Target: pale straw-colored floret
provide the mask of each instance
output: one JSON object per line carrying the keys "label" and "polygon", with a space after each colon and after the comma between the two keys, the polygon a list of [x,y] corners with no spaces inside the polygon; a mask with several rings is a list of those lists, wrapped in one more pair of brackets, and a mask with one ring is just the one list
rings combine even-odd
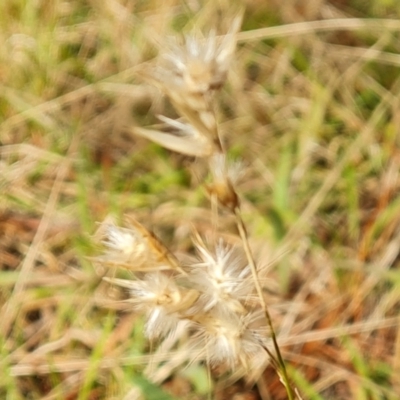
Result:
{"label": "pale straw-colored floret", "polygon": [[197,248],[202,261],[191,266],[191,271],[189,278],[196,286],[201,293],[200,297],[195,307],[199,310],[206,311],[213,309],[215,313],[224,314],[238,313],[242,314],[246,312],[245,304],[249,301],[253,299],[253,287],[250,270],[236,250],[225,245],[221,239],[216,247],[214,254],[205,248],[202,244],[198,243]]}
{"label": "pale straw-colored floret", "polygon": [[192,122],[190,116],[190,110],[196,110],[205,125],[214,129],[214,122],[210,116],[210,96],[214,90],[219,88],[224,84],[236,46],[236,36],[241,24],[241,16],[237,16],[233,20],[227,33],[221,36],[216,36],[215,31],[211,31],[209,36],[205,38],[198,32],[187,35],[182,44],[174,39],[159,44],[161,49],[158,65],[154,68],[146,66],[141,72],[142,77],[152,82],[166,93],[172,101],[180,114]]}
{"label": "pale straw-colored floret", "polygon": [[183,44],[171,40],[169,44],[162,44],[166,51],[161,52],[158,65],[154,67],[145,65],[139,72],[143,78],[158,86],[171,100],[178,114],[188,122],[174,121],[161,116],[161,120],[169,126],[174,128],[176,132],[169,133],[154,129],[146,129],[139,127],[132,128],[134,133],[158,143],[168,149],[192,156],[201,157],[208,157],[214,152],[222,150],[222,145],[218,134],[217,125],[211,101],[213,90],[219,88],[224,84],[232,57],[236,46],[236,36],[241,24],[241,16],[237,16],[231,23],[231,27],[227,34],[218,38],[213,30],[208,38],[204,38],[198,33],[186,36]]}
{"label": "pale straw-colored floret", "polygon": [[170,150],[191,156],[203,157],[208,156],[213,152],[213,144],[207,135],[201,133],[190,124],[168,118],[163,116],[159,116],[159,119],[165,123],[169,127],[173,129],[172,133],[153,129],[147,129],[138,127],[134,128],[134,133],[146,138]]}
{"label": "pale straw-colored floret", "polygon": [[176,258],[162,242],[158,238],[155,234],[147,229],[138,221],[132,216],[127,215],[125,218],[125,223],[129,228],[116,226],[112,217],[107,217],[105,221],[100,226],[94,236],[105,248],[103,255],[92,259],[99,264],[110,267],[116,266],[127,269],[133,272],[145,272],[166,270],[170,269],[185,274]]}
{"label": "pale straw-colored floret", "polygon": [[224,153],[214,153],[210,159],[210,170],[212,174],[214,183],[222,184],[228,180],[232,185],[236,185],[238,181],[242,178],[244,174],[244,170],[243,163],[239,161],[229,161]]}
{"label": "pale straw-colored floret", "polygon": [[211,156],[209,161],[210,165],[210,169],[212,177],[212,181],[205,186],[211,196],[213,196],[218,200],[219,204],[233,211],[239,206],[239,199],[234,187],[234,185],[239,179],[243,173],[243,169],[241,163],[228,163],[225,154],[220,152],[216,152]]}
{"label": "pale straw-colored floret", "polygon": [[130,254],[132,253],[137,241],[136,235],[135,235],[129,230],[110,225],[107,228],[108,236],[101,242],[104,244],[112,251],[120,252],[124,254]]}
{"label": "pale straw-colored floret", "polygon": [[207,314],[198,324],[196,333],[192,336],[191,341],[194,353],[200,358],[205,360],[211,365],[225,364],[232,369],[239,365],[246,368],[254,355],[265,352],[263,343],[260,339],[262,335],[259,333],[260,329],[256,325],[263,317],[262,313],[256,312],[241,316],[237,316],[233,314],[228,316],[215,315],[212,313]]}
{"label": "pale straw-colored floret", "polygon": [[110,262],[132,264],[132,267],[139,267],[148,262],[150,257],[148,245],[140,233],[133,229],[130,229],[119,227],[111,223],[105,223],[101,225],[102,244],[105,246],[106,250],[105,254],[101,258],[101,260]]}
{"label": "pale straw-colored floret", "polygon": [[129,289],[130,295],[128,302],[134,305],[135,309],[146,314],[145,334],[148,338],[152,339],[164,336],[177,328],[178,324],[185,322],[179,314],[183,306],[186,307],[185,302],[185,295],[175,282],[174,278],[160,272],[147,273],[141,280],[105,279],[110,282]]}
{"label": "pale straw-colored floret", "polygon": [[170,84],[173,90],[183,91],[189,94],[205,94],[211,90],[220,88],[226,80],[227,72],[236,47],[236,36],[241,24],[241,17],[235,17],[231,24],[231,27],[227,34],[218,38],[213,30],[207,38],[201,38],[199,34],[186,36],[183,46],[176,43],[171,43],[167,52],[162,55],[162,58],[165,62],[160,71],[160,77],[163,77],[165,86]]}

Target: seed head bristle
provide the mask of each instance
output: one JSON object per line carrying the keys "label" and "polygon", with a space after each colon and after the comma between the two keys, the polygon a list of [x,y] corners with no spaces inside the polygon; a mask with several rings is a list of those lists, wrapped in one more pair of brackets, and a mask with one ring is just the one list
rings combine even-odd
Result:
{"label": "seed head bristle", "polygon": [[251,299],[253,287],[249,267],[244,263],[242,258],[235,249],[225,245],[221,239],[217,245],[214,253],[211,252],[200,243],[195,244],[201,258],[201,262],[193,264],[190,268],[189,279],[198,289],[201,294],[196,306],[204,312],[213,309],[215,313],[225,314],[234,313],[243,314],[247,312],[245,305]]}
{"label": "seed head bristle", "polygon": [[174,270],[182,274],[185,274],[178,260],[158,238],[132,217],[126,217],[126,227],[119,227],[113,222],[111,218],[107,218],[100,226],[95,236],[104,246],[105,250],[104,254],[93,259],[94,261],[105,266],[117,266],[136,272],[159,270]]}
{"label": "seed head bristle", "polygon": [[206,315],[203,319],[199,320],[196,329],[196,333],[192,336],[191,341],[193,348],[203,354],[202,358],[212,365],[225,364],[232,370],[239,365],[247,367],[252,357],[261,352],[265,352],[257,329],[253,328],[253,324],[257,321],[263,318],[262,313],[256,312],[254,313],[248,313],[243,316],[238,316],[234,314],[223,316],[210,313]]}
{"label": "seed head bristle", "polygon": [[152,263],[151,256],[147,243],[141,234],[137,230],[120,227],[111,222],[105,222],[101,224],[96,236],[101,237],[101,242],[105,247],[105,253],[97,259],[99,262],[130,265],[134,268],[141,268],[144,264],[148,264]]}
{"label": "seed head bristle", "polygon": [[[153,272],[145,275],[139,280],[106,279],[107,281],[129,289],[130,295],[128,302],[134,305],[134,308],[146,314],[146,318],[145,333],[148,338],[153,339],[165,336],[176,328],[179,322],[184,320],[179,314],[183,306],[186,310],[187,305],[184,300],[187,299],[183,290],[177,285],[173,276],[168,276],[160,272]],[[192,297],[193,302],[195,298]]]}
{"label": "seed head bristle", "polygon": [[181,95],[204,95],[213,90],[218,89],[224,84],[227,74],[236,46],[236,35],[240,28],[241,22],[241,17],[236,17],[232,22],[230,30],[224,36],[218,37],[213,29],[205,39],[198,32],[185,36],[183,45],[174,40],[167,44],[167,51],[162,54],[158,73],[164,86],[170,86],[170,90],[183,93]]}

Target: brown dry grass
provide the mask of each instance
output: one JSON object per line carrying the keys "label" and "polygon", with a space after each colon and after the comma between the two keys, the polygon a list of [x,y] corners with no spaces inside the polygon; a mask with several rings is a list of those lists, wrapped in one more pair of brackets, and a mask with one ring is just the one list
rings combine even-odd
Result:
{"label": "brown dry grass", "polygon": [[[130,135],[130,126],[155,124],[154,114],[172,115],[171,106],[137,77],[136,70],[155,56],[154,38],[215,22],[215,3],[178,2],[80,1],[29,2],[12,0],[0,4],[0,119],[0,240],[1,370],[0,397],[12,399],[120,399],[140,386],[148,398],[168,398],[142,379],[143,367],[154,361],[143,338],[141,317],[124,311],[125,306],[114,301],[124,295],[103,282],[86,257],[99,253],[90,236],[106,215],[131,213],[157,233],[179,257],[191,251],[189,236],[193,225],[204,235],[211,230],[208,200],[201,185],[205,172],[199,164]],[[370,6],[358,1],[292,1],[267,3],[248,0],[237,56],[218,104],[222,133],[233,157],[240,156],[246,163],[246,175],[239,188],[252,246],[270,279],[266,296],[292,376],[304,399],[398,399],[400,395],[399,268],[399,127],[400,12],[396,1],[376,1]],[[177,398],[207,398],[207,374],[202,366],[185,369],[178,366],[160,371],[163,387]],[[285,392],[274,372],[268,368],[256,388],[248,389],[242,381],[227,388],[223,381],[214,383],[215,398],[285,399]],[[235,242],[233,221],[226,216],[224,233],[227,242]]]}

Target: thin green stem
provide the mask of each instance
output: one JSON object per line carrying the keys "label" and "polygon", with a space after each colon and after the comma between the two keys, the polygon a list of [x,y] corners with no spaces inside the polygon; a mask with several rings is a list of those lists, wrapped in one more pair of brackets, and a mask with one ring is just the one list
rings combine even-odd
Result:
{"label": "thin green stem", "polygon": [[269,312],[263,295],[261,286],[258,278],[257,269],[252,252],[250,247],[245,225],[241,216],[240,208],[236,206],[235,210],[236,220],[240,236],[243,242],[244,248],[252,273],[257,293],[260,299],[262,309],[264,311],[269,328],[271,337],[276,354],[280,372],[283,383],[286,389],[289,400],[295,400],[295,395],[291,386],[284,360],[281,354],[277,340],[271,317]]}

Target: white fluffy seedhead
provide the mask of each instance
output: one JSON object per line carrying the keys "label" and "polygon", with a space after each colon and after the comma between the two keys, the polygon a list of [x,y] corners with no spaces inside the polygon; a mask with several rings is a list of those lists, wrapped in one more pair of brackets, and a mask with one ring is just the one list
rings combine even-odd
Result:
{"label": "white fluffy seedhead", "polygon": [[[253,306],[257,297],[255,293],[254,285],[249,267],[238,250],[219,240],[212,251],[207,248],[201,238],[197,235],[195,243],[199,256],[199,261],[187,267],[182,273],[176,268],[166,272],[161,270],[136,274],[136,280],[104,278],[107,282],[123,287],[129,291],[128,303],[137,311],[146,316],[145,335],[151,340],[164,338],[166,343],[172,338],[173,343],[185,330],[189,338],[190,361],[205,361],[213,366],[221,365],[238,374],[249,374],[255,359],[266,362],[265,348],[267,344],[268,331],[265,325],[265,316],[262,312],[254,311]],[[138,250],[138,243],[151,243],[151,233],[138,223],[134,222],[133,229],[119,228],[111,224],[105,226],[106,237],[102,240],[108,249],[107,256],[124,255],[126,260],[137,260],[147,252]],[[158,248],[161,244],[157,241],[151,246],[161,255],[163,247]],[[167,262],[171,257],[162,257]]]}
{"label": "white fluffy seedhead", "polygon": [[160,272],[155,272],[146,274],[141,280],[105,279],[110,282],[129,289],[130,297],[127,301],[133,305],[135,309],[146,314],[145,335],[150,339],[162,337],[175,330],[183,320],[180,313],[188,305],[184,304],[188,297],[181,288],[177,286],[173,277]]}
{"label": "white fluffy seedhead", "polygon": [[206,39],[198,32],[185,36],[183,44],[172,39],[167,43],[160,44],[161,52],[157,66],[144,66],[139,73],[143,78],[159,87],[170,99],[178,114],[185,119],[187,123],[171,120],[161,116],[162,121],[177,131],[173,133],[168,133],[153,129],[134,128],[132,132],[151,140],[171,150],[192,156],[201,157],[208,157],[214,152],[222,150],[211,100],[213,91],[223,86],[236,46],[236,35],[240,28],[242,17],[237,15],[232,21],[230,30],[225,35],[217,37],[213,30]]}
{"label": "white fluffy seedhead", "polygon": [[244,170],[243,163],[239,161],[235,161],[233,162],[229,161],[224,153],[215,153],[210,159],[210,170],[215,184],[218,184],[222,185],[227,183],[225,182],[230,182],[230,184],[234,185],[242,178],[244,174]]}
{"label": "white fluffy seedhead", "polygon": [[224,84],[227,74],[236,46],[236,35],[240,28],[241,22],[241,17],[235,17],[231,24],[231,27],[227,34],[220,37],[216,36],[215,31],[211,31],[208,37],[204,38],[199,34],[192,34],[185,37],[183,45],[176,41],[172,42],[167,47],[167,51],[162,54],[159,72],[159,76],[163,81],[163,85],[170,86],[170,90],[178,91],[187,95],[194,94],[205,94],[211,90],[218,89]]}
{"label": "white fluffy seedhead", "polygon": [[262,313],[255,312],[240,316],[232,314],[228,316],[215,315],[214,313],[210,313],[202,319],[196,327],[197,331],[191,338],[191,344],[194,352],[201,359],[205,359],[211,366],[220,365],[226,365],[232,370],[236,367],[240,366],[246,368],[250,365],[250,361],[255,355],[265,352],[264,345],[260,338],[260,329],[256,327],[257,321],[263,318]]}
{"label": "white fluffy seedhead", "polygon": [[94,237],[104,245],[105,249],[104,254],[93,260],[105,266],[116,266],[124,268],[134,272],[144,272],[164,270],[174,270],[180,273],[184,273],[180,266],[179,262],[176,258],[163,243],[159,240],[155,234],[148,230],[133,217],[125,216],[125,227],[118,227],[109,216],[100,226]]}
{"label": "white fluffy seedhead", "polygon": [[246,312],[246,302],[252,298],[254,288],[249,267],[244,263],[242,257],[235,249],[228,246],[220,240],[216,247],[214,252],[210,252],[202,243],[198,242],[197,247],[201,260],[201,262],[193,264],[190,269],[189,279],[201,294],[196,306],[197,310],[203,312],[207,312],[213,309],[215,313],[222,314],[222,315],[236,313],[242,314]]}
{"label": "white fluffy seedhead", "polygon": [[100,227],[96,235],[101,237],[101,242],[105,247],[105,253],[96,260],[106,263],[121,264],[128,266],[131,266],[131,270],[140,269],[146,264],[151,262],[151,254],[147,242],[140,233],[135,229],[130,229],[116,226],[113,222],[108,222],[106,221],[100,225]]}

